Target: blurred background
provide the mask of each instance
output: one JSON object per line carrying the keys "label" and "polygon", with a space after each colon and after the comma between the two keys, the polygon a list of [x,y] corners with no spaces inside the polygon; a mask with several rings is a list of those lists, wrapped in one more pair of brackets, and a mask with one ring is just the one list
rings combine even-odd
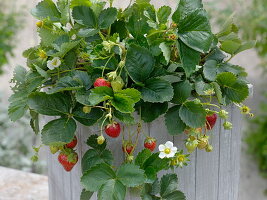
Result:
{"label": "blurred background", "polygon": [[[220,1],[212,0],[203,0],[204,4],[210,15],[216,32],[216,28],[222,26],[226,19],[234,13],[235,23],[239,26],[241,37],[245,40],[258,40],[257,44],[254,49],[241,53],[232,60],[233,63],[245,67],[249,75],[248,78],[254,87],[254,97],[247,100],[247,104],[251,107],[256,117],[252,120],[245,119],[246,125],[244,128],[242,153],[241,164],[241,175],[239,196],[239,200],[263,200],[267,199],[267,111],[267,81],[266,77],[267,65],[267,0],[224,0]],[[14,67],[18,65],[23,65],[26,61],[21,55],[24,50],[39,43],[34,19],[30,15],[30,10],[39,1],[35,0],[0,0],[0,167],[0,186],[3,185],[4,173],[5,168],[12,168],[33,173],[46,174],[46,159],[45,152],[41,152],[39,162],[34,163],[30,160],[34,153],[32,146],[39,146],[39,139],[32,131],[29,125],[29,118],[25,117],[16,123],[12,123],[8,118],[8,98],[11,94],[10,83]],[[176,0],[157,0],[155,4],[163,5],[166,1],[170,5],[175,5]],[[125,6],[129,2],[119,0],[115,3],[120,6]],[[3,199],[0,187],[0,200],[9,200]]]}

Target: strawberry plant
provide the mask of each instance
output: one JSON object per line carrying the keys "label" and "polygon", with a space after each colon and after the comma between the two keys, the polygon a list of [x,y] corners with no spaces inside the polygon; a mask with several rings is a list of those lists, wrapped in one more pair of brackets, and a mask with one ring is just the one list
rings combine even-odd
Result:
{"label": "strawberry plant", "polygon": [[[59,161],[68,172],[81,159],[83,175],[80,182],[84,188],[81,197],[88,198],[96,191],[99,199],[124,200],[127,188],[137,188],[142,199],[185,199],[183,193],[177,189],[177,174],[168,174],[157,180],[160,171],[186,165],[190,158],[169,141],[158,146],[159,152],[152,153],[156,146],[156,137],[142,142],[146,148],[138,153],[136,148],[141,134],[145,135],[142,124],[154,121],[163,115],[168,132],[171,136],[186,133],[189,138],[184,142],[190,154],[197,148],[211,152],[213,148],[209,139],[209,134],[216,122],[217,116],[223,118],[225,129],[230,129],[232,125],[223,107],[232,104],[244,108],[243,102],[249,94],[245,70],[240,66],[233,65],[228,62],[238,53],[248,48],[242,43],[235,46],[231,36],[237,32],[233,24],[229,23],[217,34],[212,33],[208,16],[200,0],[181,0],[176,10],[166,6],[157,9],[147,0],[137,0],[124,10],[113,7],[113,0],[109,1],[109,5],[102,1],[74,0],[59,0],[55,3],[51,0],[43,0],[32,11],[33,16],[39,20],[36,25],[41,39],[40,44],[27,50],[22,54],[27,58],[27,68],[17,67],[14,72],[13,87],[14,94],[10,97],[9,116],[14,121],[20,119],[29,110],[32,117],[31,126],[38,134],[38,115],[54,116],[55,118],[44,125],[41,131],[42,144],[49,146],[53,153],[59,151]],[[101,134],[90,136],[87,142],[89,150],[79,159],[74,149],[68,148],[76,133],[78,123],[88,126],[99,126]],[[122,137],[123,150],[125,154],[125,161],[115,169],[112,164],[113,158],[111,151],[107,149],[107,141]],[[127,139],[125,132],[129,133]]]}

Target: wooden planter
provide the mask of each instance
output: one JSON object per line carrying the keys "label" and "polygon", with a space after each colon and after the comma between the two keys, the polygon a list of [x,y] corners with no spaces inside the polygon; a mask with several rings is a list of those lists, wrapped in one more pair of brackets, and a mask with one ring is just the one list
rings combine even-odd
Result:
{"label": "wooden planter", "polygon": [[[227,109],[230,115],[230,120],[233,124],[233,129],[227,132],[222,126],[222,121],[218,119],[216,126],[209,134],[211,137],[211,143],[214,147],[214,151],[210,153],[200,150],[198,150],[190,156],[190,164],[182,169],[174,170],[178,175],[180,189],[186,194],[187,200],[238,200],[238,194],[240,159],[241,139],[242,117],[239,109],[235,106],[229,106]],[[80,181],[81,174],[80,161],[70,173],[65,172],[57,160],[57,155],[53,155],[49,153],[48,158],[49,192],[50,200],[79,200],[81,190]],[[158,140],[158,144],[164,143],[169,140],[174,142],[175,146],[185,149],[184,141],[186,137],[185,134],[173,137],[168,134],[162,117],[151,123],[144,125],[144,131]],[[77,151],[80,159],[87,149],[85,142],[90,134],[94,134],[99,131],[99,127],[86,127],[79,125],[76,133],[79,141]],[[109,147],[113,154],[115,159],[115,165],[119,165],[123,162],[124,156],[121,147],[121,138],[109,139]],[[136,200],[141,198],[129,194],[126,200]],[[141,137],[139,146],[135,152],[141,151],[144,138]],[[91,199],[96,200],[96,194]]]}

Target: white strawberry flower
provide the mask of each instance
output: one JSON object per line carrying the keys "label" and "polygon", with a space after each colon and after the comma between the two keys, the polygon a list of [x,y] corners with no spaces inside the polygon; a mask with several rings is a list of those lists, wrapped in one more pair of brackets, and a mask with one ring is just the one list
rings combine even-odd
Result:
{"label": "white strawberry flower", "polygon": [[166,157],[167,158],[169,158],[174,157],[177,151],[177,147],[174,147],[172,142],[170,141],[168,141],[164,144],[159,145],[159,150],[160,152],[159,157],[162,159]]}
{"label": "white strawberry flower", "polygon": [[52,70],[60,66],[61,65],[61,61],[59,57],[56,57],[51,60],[47,61],[47,67],[51,70]]}

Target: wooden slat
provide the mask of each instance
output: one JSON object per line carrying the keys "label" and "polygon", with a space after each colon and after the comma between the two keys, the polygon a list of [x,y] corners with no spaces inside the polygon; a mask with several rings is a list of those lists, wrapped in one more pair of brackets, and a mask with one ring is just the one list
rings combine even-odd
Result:
{"label": "wooden slat", "polygon": [[[225,128],[221,127],[220,135],[219,154],[219,166],[218,193],[218,200],[225,200],[227,199],[232,200],[231,195],[232,190],[231,185],[232,179],[231,164],[232,160],[231,162],[232,145],[231,147],[232,139],[232,131],[228,130],[224,130],[224,129]],[[226,110],[228,110],[230,119],[232,120],[232,107],[230,107]]]}
{"label": "wooden slat", "polygon": [[219,143],[220,125],[220,121],[219,119],[214,129],[206,133],[211,137],[210,139],[211,145],[215,146],[213,152],[208,153],[204,150],[197,150],[196,155],[196,161],[195,165],[196,169],[196,196],[195,200],[213,200],[217,199],[218,189],[218,180],[219,158]]}
{"label": "wooden slat", "polygon": [[[195,180],[196,172],[196,164],[195,166],[196,158],[196,153],[194,152],[189,156],[190,161],[188,166],[184,166],[183,168],[179,168],[174,171],[177,173],[179,181],[179,189],[184,192],[188,200],[199,200],[195,198],[196,190],[195,192],[196,182],[196,178]],[[178,136],[175,136],[174,139],[174,143],[178,148],[179,149],[183,149],[185,154],[187,151],[185,145],[186,134],[182,134]],[[191,185],[190,186],[190,187],[187,186]]]}

